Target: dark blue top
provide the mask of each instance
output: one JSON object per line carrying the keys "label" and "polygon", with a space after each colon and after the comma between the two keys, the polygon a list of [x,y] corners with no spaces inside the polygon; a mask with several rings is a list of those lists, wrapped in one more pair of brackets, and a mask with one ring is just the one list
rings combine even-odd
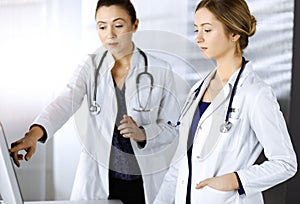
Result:
{"label": "dark blue top", "polygon": [[187,189],[186,203],[189,204],[190,204],[191,183],[192,171],[192,167],[191,158],[192,154],[193,142],[197,128],[199,121],[201,117],[207,108],[210,104],[211,103],[207,102],[200,101],[200,102],[194,116],[190,130],[190,133],[188,138],[187,147],[187,152],[189,169],[189,173]]}
{"label": "dark blue top", "polygon": [[118,106],[118,110],[117,115],[112,141],[112,145],[110,155],[110,167],[109,174],[110,178],[112,178],[130,181],[135,180],[141,178],[141,172],[132,147],[131,144],[130,139],[126,138],[122,136],[117,128],[119,126],[124,114],[127,114],[126,102],[125,97],[125,83],[121,91],[115,84],[115,88]]}

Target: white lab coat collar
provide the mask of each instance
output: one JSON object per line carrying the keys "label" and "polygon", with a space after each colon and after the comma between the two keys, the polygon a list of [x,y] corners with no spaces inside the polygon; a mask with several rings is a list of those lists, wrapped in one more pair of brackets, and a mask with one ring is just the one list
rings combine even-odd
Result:
{"label": "white lab coat collar", "polygon": [[[220,92],[216,97],[211,103],[204,113],[200,119],[199,123],[200,127],[204,121],[217,109],[230,97],[230,94],[232,90],[233,85],[230,83],[226,83],[222,90]],[[207,78],[204,83],[201,89],[202,89],[200,93],[199,94],[199,99],[197,99],[198,103],[200,103],[199,102],[203,96],[203,95],[209,84],[211,79],[214,75],[216,71],[216,68]]]}

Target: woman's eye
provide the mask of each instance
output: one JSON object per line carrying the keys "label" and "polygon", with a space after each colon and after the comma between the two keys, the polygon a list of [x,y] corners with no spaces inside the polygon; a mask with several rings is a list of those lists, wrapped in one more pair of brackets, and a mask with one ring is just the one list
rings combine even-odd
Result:
{"label": "woman's eye", "polygon": [[122,28],[124,26],[122,25],[117,25],[114,27],[118,28]]}
{"label": "woman's eye", "polygon": [[211,29],[204,29],[204,33],[205,31],[206,33],[211,32]]}
{"label": "woman's eye", "polygon": [[105,28],[105,26],[98,26],[99,31],[100,30],[104,30]]}
{"label": "woman's eye", "polygon": [[194,30],[194,33],[198,33],[198,30]]}

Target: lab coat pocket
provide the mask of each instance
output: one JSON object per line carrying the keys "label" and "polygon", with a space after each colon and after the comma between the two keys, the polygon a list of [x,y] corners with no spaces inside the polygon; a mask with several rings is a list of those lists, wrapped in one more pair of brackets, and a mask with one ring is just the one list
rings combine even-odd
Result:
{"label": "lab coat pocket", "polygon": [[206,186],[202,188],[203,189],[193,191],[196,192],[192,198],[192,203],[203,204],[234,204],[236,199],[237,199],[238,195],[236,191],[222,191],[214,189],[208,186]]}

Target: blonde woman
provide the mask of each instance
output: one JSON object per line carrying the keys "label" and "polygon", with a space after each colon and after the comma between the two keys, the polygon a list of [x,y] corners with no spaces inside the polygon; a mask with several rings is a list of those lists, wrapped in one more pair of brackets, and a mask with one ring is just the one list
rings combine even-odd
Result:
{"label": "blonde woman", "polygon": [[[179,128],[180,142],[174,164],[167,174],[154,204],[178,203],[207,204],[260,204],[264,203],[262,195],[263,191],[285,181],[294,175],[297,170],[296,156],[293,148],[285,121],[276,98],[270,86],[263,82],[253,70],[251,61],[243,57],[243,50],[248,46],[248,39],[256,32],[256,20],[249,10],[245,0],[203,0],[197,6],[194,18],[195,33],[197,34],[195,41],[204,55],[216,61],[216,68],[204,80],[197,83],[192,88],[185,107],[183,110]],[[263,150],[268,160],[260,164],[254,164]]]}

